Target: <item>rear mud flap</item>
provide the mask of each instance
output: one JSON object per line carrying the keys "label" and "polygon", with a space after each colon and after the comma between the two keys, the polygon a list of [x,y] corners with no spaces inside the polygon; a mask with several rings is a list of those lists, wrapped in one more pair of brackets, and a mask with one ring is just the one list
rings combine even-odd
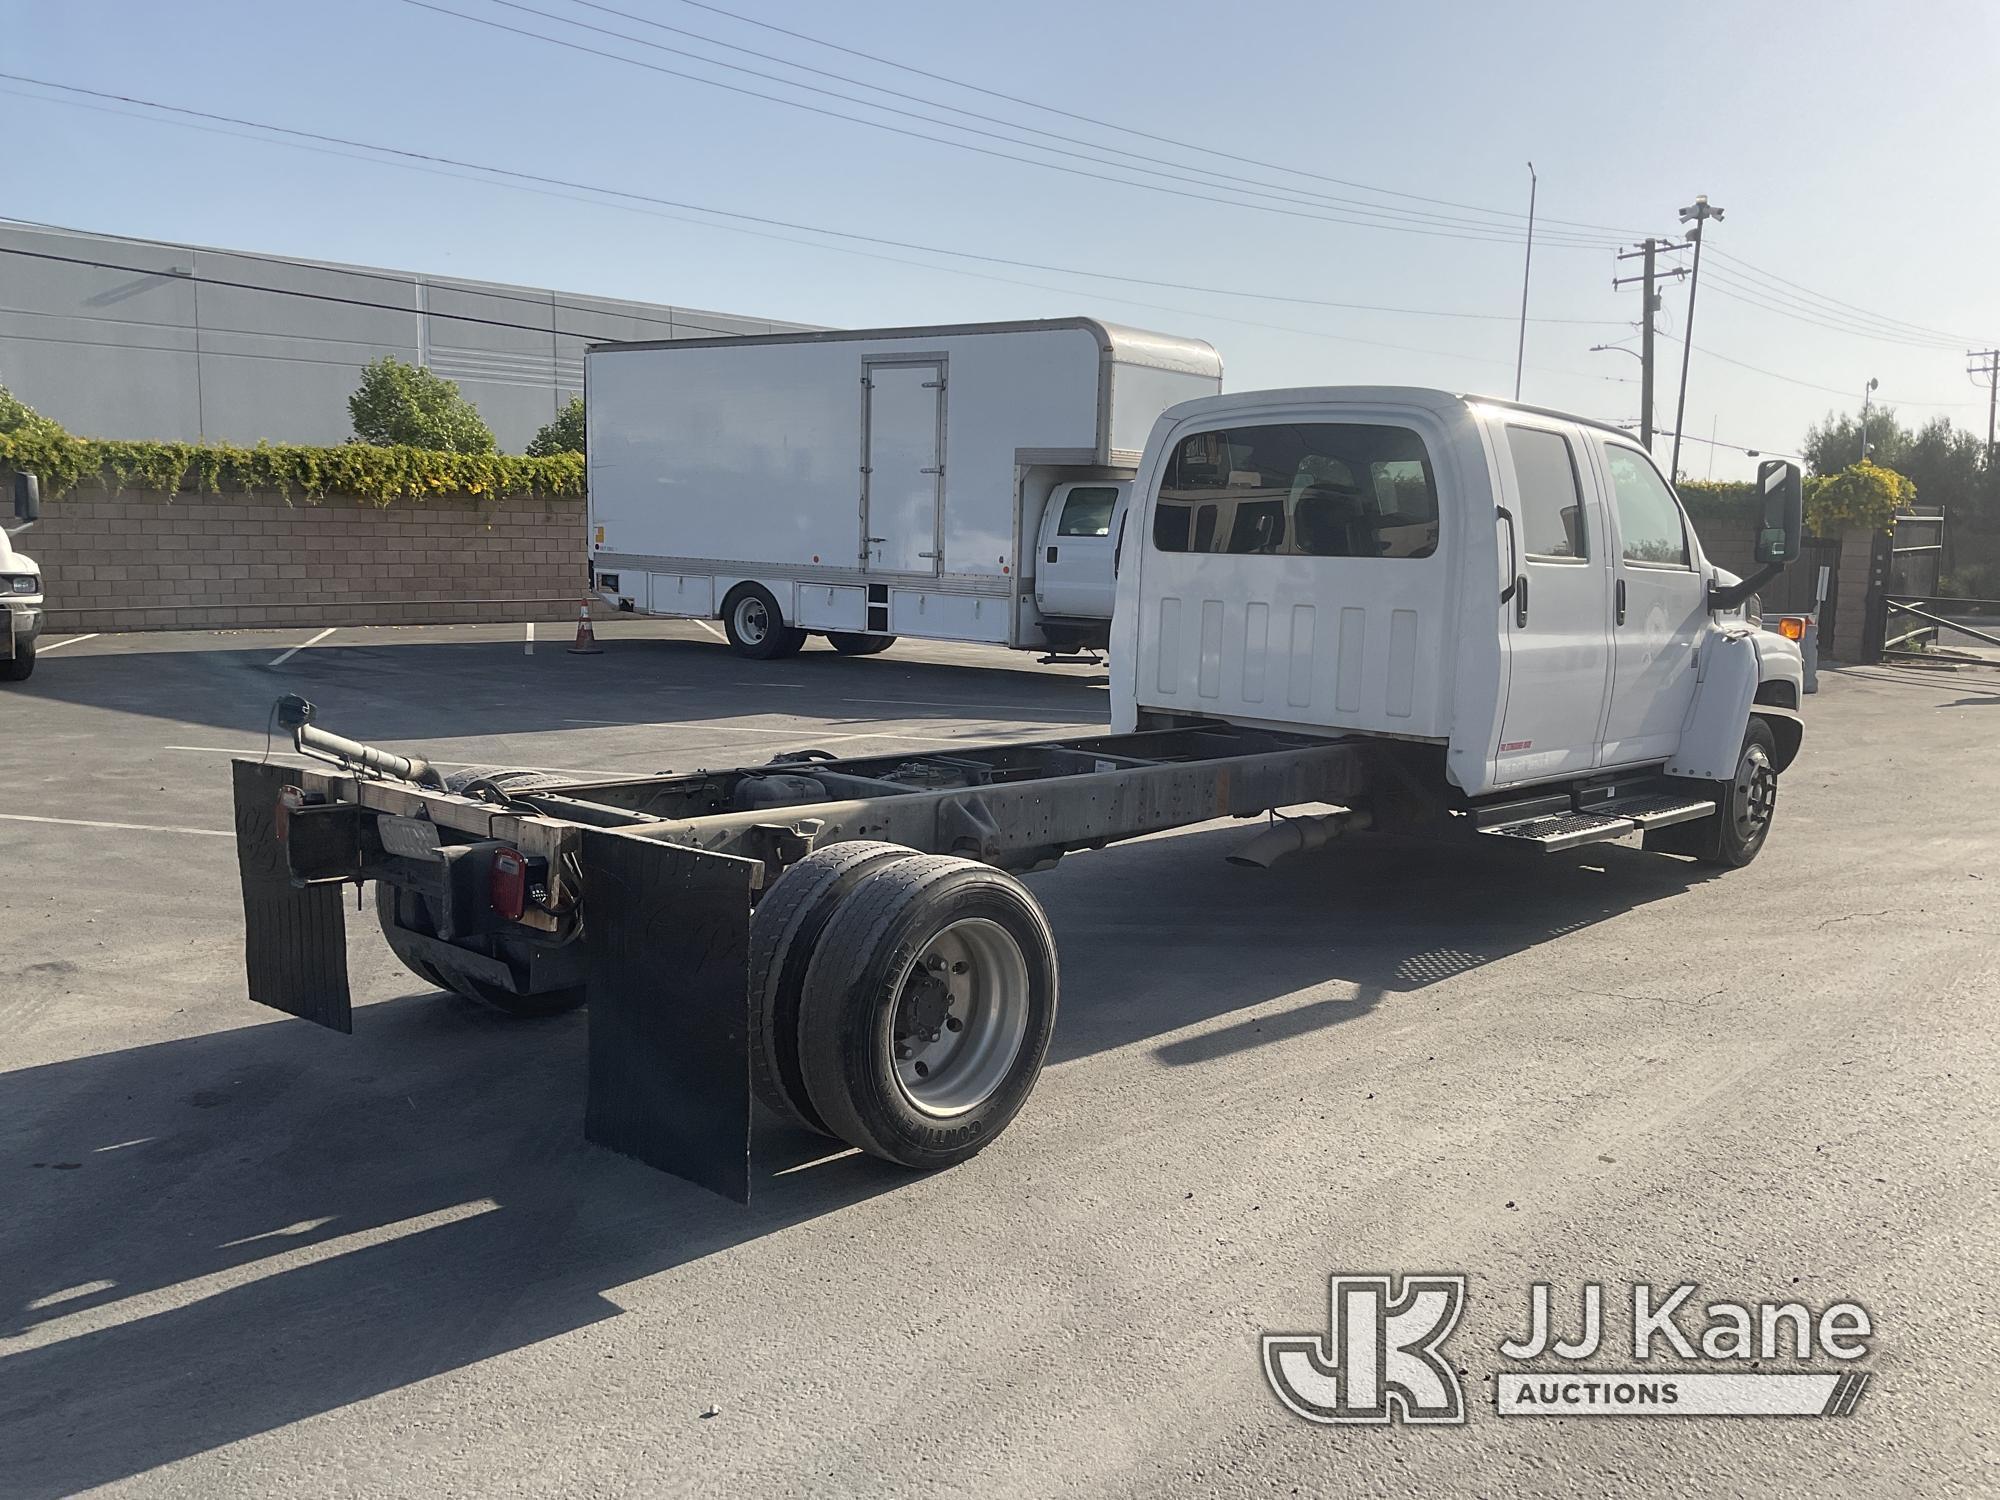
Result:
{"label": "rear mud flap", "polygon": [[249,997],[256,1002],[340,1032],[351,1032],[351,1003],[347,973],[343,898],[346,888],[342,883],[294,885],[285,844],[277,837],[276,812],[280,790],[296,775],[286,767],[239,760],[232,765],[238,857],[245,916],[246,969]]}
{"label": "rear mud flap", "polygon": [[751,1108],[748,1014],[749,901],[758,862],[598,829],[585,829],[580,844],[587,899],[588,1091],[585,1134],[591,1141],[744,1203],[749,1201]]}

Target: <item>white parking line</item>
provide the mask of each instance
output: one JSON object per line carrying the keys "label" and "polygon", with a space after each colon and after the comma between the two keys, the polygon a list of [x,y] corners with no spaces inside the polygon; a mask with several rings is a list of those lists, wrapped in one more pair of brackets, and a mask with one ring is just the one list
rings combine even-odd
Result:
{"label": "white parking line", "polygon": [[39,644],[37,648],[38,653],[45,653],[72,644],[96,638],[102,633],[89,633],[53,642]]}
{"label": "white parking line", "polygon": [[5,821],[122,831],[235,838],[233,831],[191,827],[150,825],[6,813],[0,813],[0,819]]}
{"label": "white parking line", "polygon": [[299,651],[315,645],[335,632],[336,627],[328,627],[306,641],[286,650],[267,664],[269,668],[275,668],[282,665]]}
{"label": "white parking line", "polygon": [[728,639],[723,633],[705,620],[697,619],[692,619],[688,621],[720,641]]}
{"label": "white parking line", "polygon": [[524,627],[524,654],[531,656],[535,653],[535,628],[533,622],[525,622]]}

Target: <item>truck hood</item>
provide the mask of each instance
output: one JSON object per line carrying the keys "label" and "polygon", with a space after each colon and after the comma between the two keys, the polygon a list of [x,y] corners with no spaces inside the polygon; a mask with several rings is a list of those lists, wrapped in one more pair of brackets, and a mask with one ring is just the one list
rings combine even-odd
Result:
{"label": "truck hood", "polygon": [[12,549],[4,533],[0,533],[0,573],[32,572],[39,574],[41,570],[33,558]]}

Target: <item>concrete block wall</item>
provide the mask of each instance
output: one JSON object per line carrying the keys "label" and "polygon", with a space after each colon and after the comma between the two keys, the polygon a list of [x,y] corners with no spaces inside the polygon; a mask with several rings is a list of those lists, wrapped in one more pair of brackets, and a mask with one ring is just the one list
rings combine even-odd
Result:
{"label": "concrete block wall", "polygon": [[43,520],[16,543],[43,568],[51,632],[289,626],[573,620],[585,585],[585,505],[581,499],[478,501],[450,496],[383,507],[341,496],[313,504],[265,493],[181,494],[81,489],[45,502]]}

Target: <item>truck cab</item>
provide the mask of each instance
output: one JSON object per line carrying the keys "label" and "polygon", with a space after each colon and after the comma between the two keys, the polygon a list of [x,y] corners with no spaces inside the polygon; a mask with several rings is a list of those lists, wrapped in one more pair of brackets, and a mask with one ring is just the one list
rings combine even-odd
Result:
{"label": "truck cab", "polygon": [[[1737,777],[1749,719],[1764,720],[1772,777],[1798,751],[1801,668],[1795,646],[1760,634],[1742,614],[1749,587],[1710,563],[1673,490],[1644,448],[1619,428],[1505,401],[1413,388],[1332,386],[1228,395],[1180,404],[1159,418],[1137,478],[1119,576],[1113,638],[1114,727],[1125,730],[1207,716],[1238,724],[1365,734],[1441,747],[1444,778],[1466,798],[1644,770],[1711,783]],[[1792,536],[1766,531],[1774,566],[1797,551],[1797,469],[1766,465],[1790,497]]]}
{"label": "truck cab", "polygon": [[15,477],[14,512],[17,524],[0,529],[0,681],[22,681],[32,675],[36,654],[36,644],[44,622],[42,574],[34,559],[13,549],[12,538],[32,526],[40,516],[39,487],[35,476],[18,473]]}
{"label": "truck cab", "polygon": [[1103,627],[1112,615],[1115,596],[1115,550],[1131,489],[1130,479],[1091,479],[1059,483],[1052,491],[1042,515],[1034,565],[1036,607],[1046,627],[1060,628],[1073,622]]}

